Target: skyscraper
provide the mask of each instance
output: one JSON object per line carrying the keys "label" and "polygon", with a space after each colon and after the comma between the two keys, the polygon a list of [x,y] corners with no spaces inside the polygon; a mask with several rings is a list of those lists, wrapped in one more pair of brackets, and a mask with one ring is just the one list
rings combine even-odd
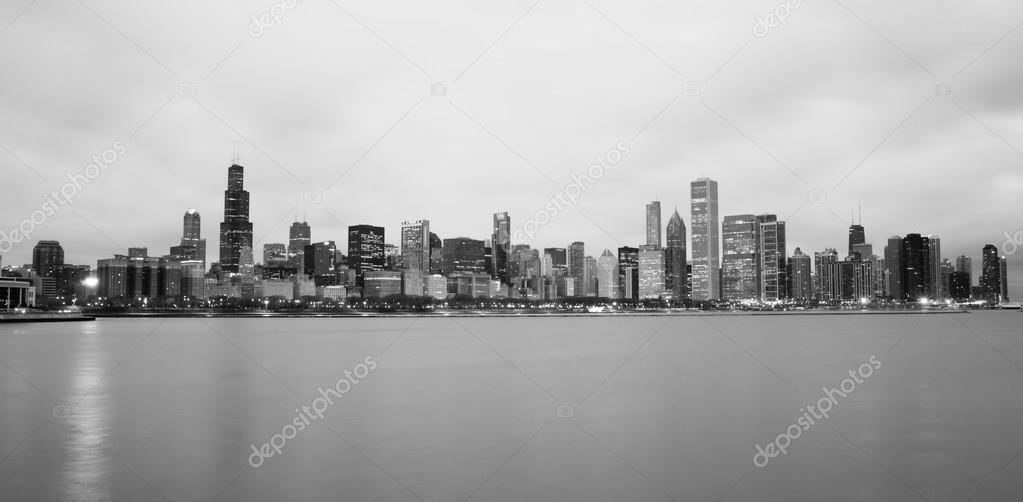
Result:
{"label": "skyscraper", "polygon": [[759,227],[757,252],[759,261],[758,266],[760,275],[759,282],[759,299],[764,302],[772,302],[781,300],[787,297],[786,258],[787,254],[786,243],[786,222],[778,221],[776,215],[766,214],[757,217]]}
{"label": "skyscraper", "polygon": [[372,271],[380,271],[384,269],[385,262],[384,243],[385,235],[384,228],[370,225],[363,224],[348,227],[348,266],[356,271],[356,285],[362,288],[365,284],[365,273]]}
{"label": "skyscraper", "polygon": [[430,237],[429,220],[418,220],[414,222],[403,221],[401,227],[401,250],[403,267],[410,270],[420,270],[427,274],[430,269]]}
{"label": "skyscraper", "polygon": [[760,240],[760,220],[752,214],[725,216],[722,230],[723,250],[724,251],[721,272],[721,299],[733,301],[742,301],[755,300],[759,298],[761,275],[758,248]]}
{"label": "skyscraper", "polygon": [[930,238],[917,233],[909,234],[903,239],[902,266],[901,272],[902,280],[903,300],[909,302],[916,302],[926,299],[932,298],[933,267],[931,261]]}
{"label": "skyscraper", "polygon": [[1004,303],[1009,302],[1007,274],[1007,260],[1004,256],[999,259],[999,272],[1000,294],[1000,301]]}
{"label": "skyscraper", "polygon": [[993,244],[988,244],[983,247],[982,252],[981,273],[979,283],[984,300],[990,303],[997,303],[1002,292],[1001,281],[1001,262],[998,252],[998,248]]}
{"label": "skyscraper", "polygon": [[182,238],[178,246],[172,246],[170,252],[170,256],[179,260],[198,260],[203,262],[205,268],[206,254],[206,240],[201,237],[201,217],[198,211],[194,208],[186,211],[183,217],[183,229]]}
{"label": "skyscraper", "polygon": [[311,244],[306,247],[304,253],[304,264],[303,273],[313,278],[317,286],[335,285],[336,257],[336,245],[334,241],[325,241]]}
{"label": "skyscraper", "polygon": [[242,248],[247,247],[251,249],[253,244],[252,239],[253,226],[249,219],[249,194],[244,188],[244,167],[233,163],[228,170],[228,186],[224,194],[224,219],[220,227],[220,267],[223,272],[232,273],[238,273],[240,265]]}
{"label": "skyscraper", "polygon": [[904,294],[902,284],[902,268],[903,236],[895,235],[888,239],[888,242],[885,248],[885,288],[886,296],[895,301],[904,301]]}
{"label": "skyscraper", "polygon": [[443,268],[443,242],[437,234],[430,232],[430,246],[429,250],[430,254],[430,274],[442,274]]}
{"label": "skyscraper", "polygon": [[311,229],[309,224],[305,221],[301,222],[296,221],[291,224],[289,231],[288,262],[300,272],[304,269],[304,253],[305,247],[311,243]]}
{"label": "skyscraper", "polygon": [[653,245],[644,245],[639,248],[638,260],[639,284],[639,299],[657,299],[664,295],[666,291],[665,284],[665,249]]}
{"label": "skyscraper", "polygon": [[947,284],[943,284],[942,279],[942,263],[940,247],[940,239],[932,235],[927,235],[927,248],[929,255],[928,261],[930,268],[928,274],[930,279],[929,286],[930,290],[929,294],[931,299],[940,300],[944,300],[947,295]]}
{"label": "skyscraper", "polygon": [[693,300],[710,300],[720,298],[721,294],[719,270],[720,266],[720,226],[718,216],[718,185],[716,181],[706,178],[701,178],[691,183],[692,259],[693,263],[692,296]]}
{"label": "skyscraper", "polygon": [[652,201],[646,205],[646,246],[654,246],[658,248],[662,247],[661,232],[661,206],[659,201]]}
{"label": "skyscraper", "polygon": [[803,253],[801,249],[797,247],[794,252],[793,256],[788,259],[789,297],[797,302],[802,303],[808,302],[813,298],[812,277],[811,273],[812,263],[810,256]]}
{"label": "skyscraper", "polygon": [[443,239],[444,254],[443,259],[443,274],[450,274],[458,272],[478,274],[486,271],[485,250],[485,241],[462,237]]}
{"label": "skyscraper", "polygon": [[834,265],[838,263],[838,253],[836,249],[832,248],[827,248],[822,252],[815,252],[814,257],[814,287],[818,301],[829,303],[840,300],[840,296],[834,294],[836,287],[838,280]]}
{"label": "skyscraper", "polygon": [[583,288],[583,284],[585,273],[585,246],[583,242],[576,241],[570,244],[568,248],[568,275],[572,280],[574,287],[573,291],[575,296],[583,296],[584,292]]}
{"label": "skyscraper", "polygon": [[639,248],[624,246],[618,248],[619,285],[621,290],[621,298],[634,300],[638,298],[638,258]]}
{"label": "skyscraper", "polygon": [[510,277],[508,271],[508,265],[511,249],[511,226],[510,217],[507,212],[498,212],[493,214],[492,253],[492,277],[499,280],[504,284],[510,284]]}
{"label": "skyscraper", "polygon": [[582,296],[596,296],[597,292],[597,260],[590,256],[586,256],[584,259],[583,285]]}
{"label": "skyscraper", "polygon": [[667,290],[675,300],[682,301],[687,299],[689,295],[687,281],[686,247],[687,233],[684,222],[676,209],[670,218],[666,230],[665,277]]}
{"label": "skyscraper", "polygon": [[616,299],[620,297],[618,261],[610,250],[606,249],[597,260],[597,279],[598,287],[597,296],[603,298]]}
{"label": "skyscraper", "polygon": [[865,243],[865,231],[863,226],[859,224],[851,224],[849,228],[848,243],[848,256],[854,257],[854,259],[863,259],[867,258],[866,256],[858,257],[855,247],[856,245]]}
{"label": "skyscraper", "polygon": [[281,243],[268,243],[263,245],[263,265],[266,266],[276,265],[278,266],[288,261],[287,248],[285,244]]}
{"label": "skyscraper", "polygon": [[32,267],[39,276],[56,279],[61,269],[64,265],[64,250],[58,241],[48,240],[41,240],[33,247],[33,254]]}

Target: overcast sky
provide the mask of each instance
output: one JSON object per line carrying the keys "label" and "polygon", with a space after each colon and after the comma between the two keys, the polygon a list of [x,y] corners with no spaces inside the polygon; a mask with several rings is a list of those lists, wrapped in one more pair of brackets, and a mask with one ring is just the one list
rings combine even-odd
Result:
{"label": "overcast sky", "polygon": [[[257,259],[265,242],[284,242],[295,215],[311,222],[313,240],[336,240],[345,247],[348,224],[382,224],[395,244],[401,221],[427,218],[438,236],[487,238],[494,211],[508,211],[517,229],[600,155],[625,142],[631,153],[535,234],[534,247],[565,246],[573,240],[585,241],[588,255],[644,241],[644,205],[655,198],[663,203],[665,224],[675,205],[690,228],[689,181],[704,175],[720,181],[720,214],[773,213],[788,221],[789,250],[844,249],[851,215],[861,203],[863,224],[878,254],[890,234],[929,233],[941,236],[944,257],[969,254],[979,268],[980,248],[1023,230],[1023,28],[1023,4],[1017,1],[684,1],[541,0],[384,2],[338,0],[122,2],[106,0],[11,0],[0,3],[0,164],[3,174],[2,232],[16,228],[73,174],[81,174],[92,158],[118,142],[127,151],[5,255],[3,264],[30,263],[32,245],[41,238],[62,241],[68,262],[89,264],[135,245],[162,255],[180,239],[182,213],[191,206],[201,211],[211,261],[215,261],[227,173],[236,142],[251,196]],[[1023,297],[1023,243],[1009,259],[1013,298]],[[431,95],[433,83],[446,84],[447,95]],[[277,18],[264,26],[253,21],[266,12]],[[767,21],[754,31],[755,15]]]}

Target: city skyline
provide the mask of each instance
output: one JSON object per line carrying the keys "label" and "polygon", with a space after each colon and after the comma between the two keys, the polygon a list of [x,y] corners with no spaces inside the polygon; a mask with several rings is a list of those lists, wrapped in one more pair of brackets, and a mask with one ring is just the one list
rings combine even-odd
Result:
{"label": "city skyline", "polygon": [[[596,250],[644,243],[640,203],[655,199],[679,209],[689,228],[688,182],[706,174],[722,185],[719,215],[773,213],[790,224],[789,246],[809,253],[829,247],[845,249],[849,214],[861,203],[868,240],[878,246],[887,236],[917,232],[942,236],[944,256],[978,256],[978,246],[1001,243],[1023,229],[1017,213],[1023,178],[1018,169],[1023,102],[1012,77],[1020,69],[1011,19],[1023,16],[1023,6],[1008,2],[948,6],[932,13],[929,21],[954,31],[940,39],[896,28],[920,21],[908,11],[890,12],[886,5],[868,2],[853,9],[888,41],[836,6],[798,9],[791,21],[760,38],[752,34],[749,14],[764,5],[707,5],[694,17],[672,4],[649,7],[661,17],[680,19],[670,30],[649,23],[627,6],[539,4],[490,51],[483,50],[530,6],[509,4],[452,21],[441,10],[417,5],[402,13],[367,4],[352,12],[372,28],[388,18],[392,29],[378,33],[390,47],[332,5],[302,4],[289,12],[286,22],[253,39],[249,5],[225,2],[211,7],[202,25],[173,6],[100,8],[95,11],[138,45],[134,46],[87,9],[62,9],[43,3],[28,8],[0,38],[21,41],[17,51],[0,51],[0,61],[19,71],[7,74],[9,99],[0,104],[9,121],[0,127],[0,166],[11,175],[8,206],[0,230],[8,232],[46,201],[40,194],[53,192],[109,146],[121,140],[125,153],[4,257],[4,264],[27,264],[35,241],[54,238],[65,243],[70,263],[89,263],[140,244],[154,249],[179,240],[180,212],[195,207],[206,219],[204,237],[211,243],[223,207],[208,191],[222,189],[221,166],[229,162],[235,142],[253,195],[254,252],[258,257],[264,243],[282,242],[295,215],[313,226],[316,240],[342,240],[350,224],[383,224],[389,236],[399,235],[401,220],[429,218],[440,236],[490,236],[490,214],[505,210],[521,223],[621,140],[632,152],[536,233],[536,247],[565,246],[576,239]],[[287,58],[309,50],[309,36],[328,47],[360,47],[356,54],[323,51],[324,58]],[[1011,284],[1023,284],[1023,253],[1008,256]],[[186,48],[172,32],[144,29],[154,20],[192,34]],[[442,43],[423,18],[458,34],[459,44]],[[98,67],[85,67],[79,50],[116,56]],[[62,93],[35,83],[54,79],[83,93]],[[965,186],[952,180],[975,165],[984,172]],[[456,185],[459,205],[439,202]],[[89,77],[99,71],[113,75],[102,87]],[[18,11],[0,7],[0,19],[14,20]],[[615,23],[644,42],[636,45]],[[101,116],[88,123],[68,117]],[[982,18],[994,24],[972,31]],[[513,78],[497,70],[515,66]],[[881,9],[891,18],[878,25]],[[131,218],[107,218],[128,211]]]}
{"label": "city skyline", "polygon": [[[831,247],[815,253],[813,279],[818,298],[868,298],[894,295],[907,301],[926,298],[946,299],[956,288],[970,296],[972,286],[988,291],[993,280],[1002,299],[1014,289],[1006,287],[1008,262],[997,245],[984,244],[979,273],[973,269],[970,256],[944,257],[939,235],[912,233],[890,237],[876,252],[861,221],[848,226],[848,252],[844,256]],[[768,214],[725,215],[718,231],[722,255],[720,300],[773,302],[793,297],[794,283],[787,266],[799,253],[799,247],[789,254],[786,222]],[[660,200],[645,205],[644,232],[646,243],[638,246],[635,293],[641,299],[691,295],[690,285],[680,285],[676,268],[686,268],[686,227],[676,208],[666,225],[662,225]],[[420,282],[426,287],[425,277],[434,271],[433,253],[437,243],[473,240],[468,238],[442,239],[430,230],[430,221],[403,221],[397,245],[385,241],[386,228],[364,224],[348,226],[348,250],[357,284],[362,287],[364,270],[391,270],[387,247],[403,264],[401,269],[417,271]],[[217,262],[220,271],[251,276],[256,257],[251,245],[253,223],[249,221],[249,193],[244,190],[244,167],[235,161],[227,169],[227,188],[224,192],[224,220],[220,226],[220,253],[227,266]],[[311,225],[295,221],[289,231],[289,243],[263,243],[263,257],[273,254],[287,259],[288,265],[316,280],[316,286],[334,284],[337,254],[347,246],[337,246],[334,240],[311,240]],[[513,285],[522,276],[510,277],[511,264],[518,261],[517,248],[529,249],[532,245],[513,242],[513,218],[505,211],[492,213],[493,231],[485,260],[480,239],[477,260],[485,264],[490,277],[501,284]],[[584,241],[573,241],[568,247],[567,276],[573,280],[569,296],[592,296],[608,287],[596,283],[598,275],[608,280],[608,266],[586,252]],[[184,213],[181,245],[170,246],[170,254],[158,260],[162,267],[167,258],[181,260],[182,267],[192,268],[206,242],[201,236],[201,214],[192,207]],[[690,184],[694,218],[714,221],[720,192],[716,181],[702,176]],[[547,276],[554,264],[546,259],[559,260],[564,249],[534,248],[534,258]],[[33,249],[32,269],[38,268],[40,249],[57,248],[63,261],[64,251],[58,241],[42,240]],[[614,275],[616,289],[628,297],[623,268]],[[128,257],[147,258],[148,246],[128,247]],[[609,248],[595,251],[602,258],[614,257]],[[417,295],[427,290],[415,287],[404,293]],[[822,255],[830,258],[824,270],[819,262]],[[97,258],[97,267],[112,260],[108,258]],[[116,252],[113,262],[127,258]],[[283,266],[264,259],[262,265]],[[690,263],[691,283],[697,277]],[[366,259],[379,264],[365,268]],[[667,247],[658,241],[667,234]],[[965,272],[964,277],[952,277],[957,272]],[[671,256],[683,256],[680,264]],[[158,258],[148,257],[154,267]],[[694,242],[704,239],[693,235]],[[993,270],[988,263],[993,256]]]}

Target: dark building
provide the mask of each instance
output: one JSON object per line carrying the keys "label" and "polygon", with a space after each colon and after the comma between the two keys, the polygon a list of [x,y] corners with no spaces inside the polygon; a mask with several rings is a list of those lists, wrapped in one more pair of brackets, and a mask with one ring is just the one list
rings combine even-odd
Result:
{"label": "dark building", "polygon": [[220,267],[223,272],[230,273],[239,273],[242,259],[242,249],[247,248],[251,251],[253,244],[252,232],[254,228],[249,220],[249,194],[244,188],[244,167],[233,163],[228,170],[228,186],[224,194],[224,219],[220,227]]}
{"label": "dark building", "polygon": [[384,249],[384,241],[385,237],[384,228],[370,225],[349,226],[348,247],[348,267],[356,271],[356,286],[363,287],[365,283],[365,273],[369,271],[383,271],[386,260]]}
{"label": "dark building", "polygon": [[813,287],[811,271],[813,267],[813,261],[811,257],[803,253],[801,249],[797,247],[793,256],[788,259],[787,274],[788,272],[788,297],[794,300],[798,303],[805,303],[813,300]]}
{"label": "dark building", "polygon": [[552,268],[556,270],[561,270],[566,276],[568,271],[567,262],[567,252],[565,248],[545,248],[543,253],[551,255]]}
{"label": "dark building", "polygon": [[576,241],[570,244],[568,251],[568,262],[569,276],[574,280],[574,288],[573,290],[574,296],[584,296],[583,292],[585,273],[585,246],[583,242]]}
{"label": "dark building", "polygon": [[60,270],[64,265],[64,250],[58,241],[46,240],[40,240],[33,249],[33,255],[32,268],[39,276],[57,279]]}
{"label": "dark building", "polygon": [[982,254],[981,273],[979,283],[982,293],[982,299],[990,303],[997,303],[1002,292],[1001,279],[1001,265],[997,247],[993,244],[986,244],[982,250]]}
{"label": "dark building", "polygon": [[952,299],[957,302],[965,302],[971,299],[971,277],[969,273],[963,272],[953,272],[949,278],[949,292]]}
{"label": "dark building", "polygon": [[934,280],[933,273],[934,268],[931,262],[931,243],[929,237],[914,233],[905,235],[902,248],[901,287],[904,301],[915,302],[929,298]]}
{"label": "dark building", "polygon": [[868,258],[866,257],[860,257],[855,248],[856,245],[866,243],[864,226],[857,224],[853,224],[849,226],[848,245],[848,256],[852,256],[854,260],[858,260],[862,258]]}
{"label": "dark building", "polygon": [[666,249],[665,270],[666,288],[673,298],[677,300],[686,300],[689,295],[688,291],[686,253],[687,231],[686,227],[676,208],[668,222],[666,230]]}
{"label": "dark building", "polygon": [[778,220],[775,214],[764,214],[757,217],[759,226],[757,251],[758,255],[759,285],[759,300],[766,302],[778,301],[788,297],[787,288],[787,262],[786,222]]}
{"label": "dark building", "polygon": [[630,247],[624,246],[618,248],[619,286],[621,289],[621,297],[624,299],[638,299],[639,278],[638,269],[639,262],[638,258],[639,254],[639,249],[635,247]]}
{"label": "dark building", "polygon": [[443,274],[443,242],[436,233],[430,232],[430,274]]}
{"label": "dark building", "polygon": [[463,237],[443,239],[443,274],[449,274],[457,272],[476,273],[485,273],[486,268],[485,245],[484,241]]}
{"label": "dark building", "polygon": [[297,222],[293,222],[289,230],[288,261],[295,269],[302,270],[304,267],[304,253],[305,247],[311,244],[311,230],[310,225],[306,222]]}
{"label": "dark building", "polygon": [[884,251],[885,257],[885,289],[888,298],[897,301],[903,301],[905,298],[902,285],[902,267],[903,237],[896,235],[889,238]]}
{"label": "dark building", "polygon": [[492,255],[492,277],[501,280],[502,284],[511,284],[511,279],[508,268],[508,265],[511,252],[511,226],[510,217],[507,212],[499,212],[493,214]]}
{"label": "dark building", "polygon": [[304,266],[303,273],[313,278],[316,286],[337,285],[336,272],[337,268],[336,259],[337,255],[335,241],[325,241],[307,245],[304,250]]}

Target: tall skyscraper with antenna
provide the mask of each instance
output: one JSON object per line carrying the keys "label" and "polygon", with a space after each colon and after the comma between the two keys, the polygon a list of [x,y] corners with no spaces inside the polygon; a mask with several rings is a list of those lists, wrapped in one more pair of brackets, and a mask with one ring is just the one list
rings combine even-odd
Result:
{"label": "tall skyscraper with antenna", "polygon": [[253,227],[249,219],[249,192],[244,189],[244,167],[235,163],[228,168],[228,184],[224,197],[224,219],[220,227],[220,270],[229,273],[239,273],[243,247],[252,250],[252,237]]}

